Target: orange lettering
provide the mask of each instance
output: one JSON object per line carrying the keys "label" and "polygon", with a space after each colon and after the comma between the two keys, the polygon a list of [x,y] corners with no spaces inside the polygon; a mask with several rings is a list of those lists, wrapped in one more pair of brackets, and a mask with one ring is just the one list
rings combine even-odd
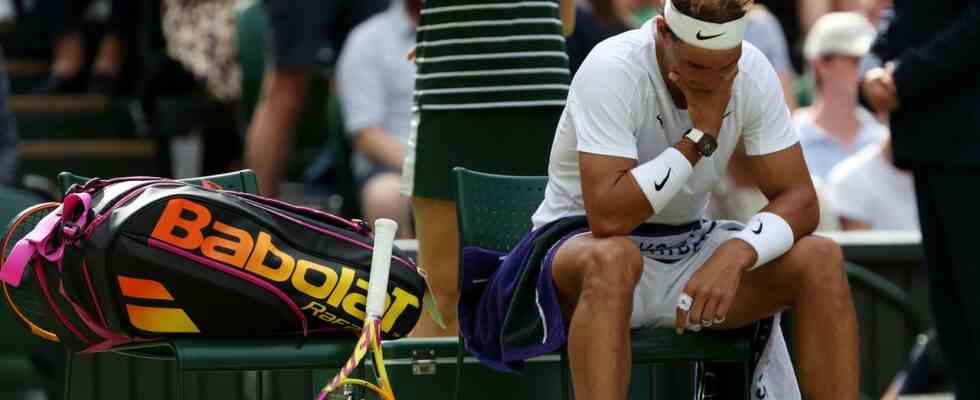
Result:
{"label": "orange lettering", "polygon": [[[152,232],[151,237],[188,250],[193,250],[200,246],[203,239],[201,230],[211,222],[211,213],[207,208],[186,199],[177,198],[169,201],[165,209]],[[181,218],[184,211],[194,215],[192,219]],[[186,232],[185,236],[177,236],[180,231]]]}
{"label": "orange lettering", "polygon": [[[217,236],[209,236],[204,239],[201,245],[201,252],[207,257],[233,265],[242,268],[245,264],[253,245],[253,240],[249,233],[243,230],[215,221],[213,229],[224,234],[234,237],[237,241],[230,240]],[[219,248],[227,251],[218,251]]]}
{"label": "orange lettering", "polygon": [[[281,282],[286,281],[292,273],[294,268],[294,258],[288,255],[284,252],[276,248],[271,242],[271,236],[267,233],[263,232],[259,232],[258,239],[253,252],[245,269],[274,281]],[[266,264],[267,256],[270,254],[279,259],[278,266],[270,266]]]}

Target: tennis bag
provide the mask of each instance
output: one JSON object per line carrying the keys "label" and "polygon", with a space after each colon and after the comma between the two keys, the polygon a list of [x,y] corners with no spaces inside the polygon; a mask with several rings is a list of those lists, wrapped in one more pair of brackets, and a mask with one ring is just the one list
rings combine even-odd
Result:
{"label": "tennis bag", "polygon": [[[70,189],[63,202],[38,205],[20,213],[3,239],[4,262],[0,273],[5,299],[12,310],[37,335],[61,342],[75,352],[97,352],[125,345],[179,336],[210,337],[250,337],[332,335],[355,335],[362,329],[373,246],[372,231],[365,223],[259,196],[157,178],[128,177],[105,180],[94,179]],[[419,319],[426,285],[415,264],[397,248],[392,255],[387,304],[381,327],[384,339],[404,337]]]}

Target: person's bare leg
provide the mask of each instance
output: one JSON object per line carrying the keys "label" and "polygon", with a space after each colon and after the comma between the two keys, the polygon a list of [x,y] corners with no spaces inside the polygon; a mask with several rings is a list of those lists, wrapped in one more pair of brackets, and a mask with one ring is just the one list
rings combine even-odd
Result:
{"label": "person's bare leg", "polygon": [[784,256],[754,271],[746,273],[724,324],[712,329],[726,329],[743,326],[773,314],[787,305],[795,310],[795,347],[798,363],[798,372],[803,398],[810,400],[857,400],[859,393],[859,346],[855,312],[839,246],[830,240],[810,235],[802,239]]}
{"label": "person's bare leg", "polygon": [[457,307],[458,297],[458,266],[459,250],[458,225],[455,202],[415,196],[412,200],[412,208],[414,213],[415,231],[419,246],[418,259],[420,268],[424,269],[428,276],[428,282],[435,296],[441,316],[446,326],[445,330],[438,326],[425,310],[409,336],[416,337],[456,336],[458,331]]}
{"label": "person's bare leg", "polygon": [[409,214],[409,207],[408,200],[400,194],[400,175],[392,172],[384,172],[371,177],[364,185],[361,191],[361,199],[362,207],[366,221],[373,223],[378,218],[389,218],[398,221],[398,238],[403,239],[414,237]]}
{"label": "person's bare leg", "polygon": [[107,34],[102,40],[92,66],[94,73],[116,78],[120,75],[125,50],[121,38],[115,34]]}
{"label": "person's bare leg", "polygon": [[287,69],[268,69],[263,78],[262,95],[257,105],[247,134],[245,146],[245,165],[255,172],[262,195],[277,196],[286,161],[292,153],[293,128],[304,106],[311,71],[307,66]]}
{"label": "person's bare leg", "polygon": [[67,78],[71,78],[76,76],[80,73],[84,60],[84,45],[82,37],[79,32],[68,32],[58,37],[55,41],[53,47],[53,60],[51,68],[53,74],[60,77]]}
{"label": "person's bare leg", "polygon": [[596,239],[589,235],[570,239],[558,249],[552,267],[552,274],[556,284],[566,321],[570,320],[568,331],[568,351],[575,396],[577,400],[622,400],[626,398],[630,381],[631,355],[630,321],[634,291],[643,271],[643,259],[639,250],[633,242],[623,237]]}

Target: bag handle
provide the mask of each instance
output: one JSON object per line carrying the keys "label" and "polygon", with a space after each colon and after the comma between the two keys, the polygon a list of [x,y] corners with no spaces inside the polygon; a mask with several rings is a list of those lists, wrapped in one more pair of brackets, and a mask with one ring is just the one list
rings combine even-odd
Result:
{"label": "bag handle", "polygon": [[88,220],[88,216],[91,205],[91,196],[87,193],[73,193],[65,197],[63,204],[46,216],[36,225],[34,229],[16,243],[0,270],[0,281],[16,287],[20,284],[27,264],[35,255],[39,255],[49,261],[57,263],[62,258],[66,242],[75,239],[81,232]]}

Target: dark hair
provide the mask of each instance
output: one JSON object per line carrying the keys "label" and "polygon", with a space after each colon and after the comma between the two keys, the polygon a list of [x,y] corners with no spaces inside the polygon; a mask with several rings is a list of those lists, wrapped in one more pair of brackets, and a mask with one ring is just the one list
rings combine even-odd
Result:
{"label": "dark hair", "polygon": [[723,23],[738,19],[745,15],[749,10],[753,4],[753,0],[671,0],[673,5],[676,10],[686,15],[706,22],[719,23]]}

